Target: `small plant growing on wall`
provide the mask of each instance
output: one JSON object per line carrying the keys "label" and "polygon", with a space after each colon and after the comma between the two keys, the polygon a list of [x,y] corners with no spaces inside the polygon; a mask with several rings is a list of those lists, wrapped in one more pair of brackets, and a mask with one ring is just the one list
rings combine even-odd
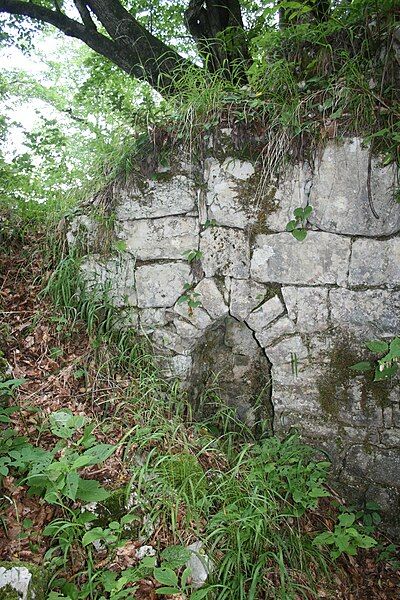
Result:
{"label": "small plant growing on wall", "polygon": [[[400,337],[394,337],[389,344],[389,342],[377,340],[373,340],[366,342],[366,347],[377,356],[374,361],[362,361],[351,366],[350,369],[360,372],[365,372],[374,371],[374,381],[381,381],[390,378],[397,372],[400,355]],[[385,356],[378,357],[383,354]]]}
{"label": "small plant growing on wall", "polygon": [[290,232],[298,241],[302,241],[306,238],[307,234],[307,230],[305,228],[307,220],[311,214],[313,210],[312,206],[306,206],[305,208],[299,207],[295,209],[293,213],[295,218],[287,223],[286,227],[286,231]]}
{"label": "small plant growing on wall", "polygon": [[197,308],[197,307],[201,306],[200,298],[200,294],[193,290],[193,286],[189,283],[185,283],[184,286],[185,293],[178,299],[178,304],[187,303],[188,307],[188,311],[189,315],[193,315],[193,309]]}
{"label": "small plant growing on wall", "polygon": [[200,260],[202,258],[203,254],[200,250],[192,249],[193,250],[188,250],[183,253],[186,259],[189,263]]}

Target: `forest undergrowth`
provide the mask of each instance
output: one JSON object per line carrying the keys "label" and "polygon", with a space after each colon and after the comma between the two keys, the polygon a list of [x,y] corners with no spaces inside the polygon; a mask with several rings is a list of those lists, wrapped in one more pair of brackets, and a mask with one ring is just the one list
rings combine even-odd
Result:
{"label": "forest undergrowth", "polygon": [[[326,484],[330,465],[293,436],[281,441],[273,437],[258,440],[221,405],[215,392],[209,395],[215,405],[211,421],[194,421],[189,399],[176,383],[164,381],[147,346],[137,340],[132,332],[114,335],[107,306],[86,299],[74,302],[64,282],[71,279],[54,277],[55,260],[63,259],[57,247],[37,225],[19,236],[3,235],[0,257],[1,349],[2,355],[0,463],[1,483],[1,506],[0,559],[35,563],[46,567],[49,600],[111,599],[202,598],[240,600],[268,598],[295,599],[337,598],[347,600],[396,598],[400,592],[396,547],[375,529],[380,520],[378,506],[346,507],[339,496]],[[206,585],[197,590],[188,561],[192,555],[187,546],[201,542],[200,558],[211,571]]]}

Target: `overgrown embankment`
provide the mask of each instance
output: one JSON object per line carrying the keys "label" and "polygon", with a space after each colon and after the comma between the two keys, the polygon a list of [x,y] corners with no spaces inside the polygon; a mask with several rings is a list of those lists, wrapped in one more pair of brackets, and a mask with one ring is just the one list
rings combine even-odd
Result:
{"label": "overgrown embankment", "polygon": [[[177,386],[161,380],[144,348],[136,344],[133,337],[117,338],[107,326],[107,309],[86,297],[82,302],[68,307],[56,310],[43,290],[48,264],[48,241],[35,232],[1,249],[2,351],[13,372],[3,376],[1,446],[2,504],[3,520],[1,558],[11,560],[20,559],[46,566],[49,577],[49,598],[136,598],[261,598],[394,598],[399,583],[394,571],[393,550],[383,538],[374,551],[359,549],[373,544],[369,537],[379,516],[374,506],[359,513],[339,505],[339,517],[325,482],[329,464],[316,460],[315,454],[292,437],[282,443],[272,437],[257,443],[244,425],[234,424],[232,414],[221,406],[209,422],[193,423],[187,399]],[[185,568],[191,555],[188,546],[201,541],[214,566],[207,585],[196,592],[193,586],[194,570]],[[53,293],[61,294],[64,283],[53,279]],[[89,511],[89,501],[98,501],[97,515]],[[78,316],[78,307],[81,315],[92,315],[87,325]]]}

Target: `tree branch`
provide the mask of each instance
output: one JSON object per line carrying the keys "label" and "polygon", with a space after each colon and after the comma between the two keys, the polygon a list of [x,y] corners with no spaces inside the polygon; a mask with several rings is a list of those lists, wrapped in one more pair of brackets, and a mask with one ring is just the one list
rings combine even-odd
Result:
{"label": "tree branch", "polygon": [[110,60],[130,75],[147,81],[156,89],[162,93],[170,92],[172,88],[172,72],[178,68],[188,67],[189,62],[152,35],[143,27],[121,6],[117,0],[91,0],[86,3],[97,17],[112,39],[100,33],[94,28],[70,18],[64,14],[34,3],[21,0],[0,0],[0,13],[5,13],[25,16],[54,26],[68,36],[80,39],[92,49]]}
{"label": "tree branch", "polygon": [[83,23],[87,29],[91,30],[96,30],[96,27],[93,21],[89,11],[84,1],[82,0],[73,0],[76,7],[77,8],[80,15]]}

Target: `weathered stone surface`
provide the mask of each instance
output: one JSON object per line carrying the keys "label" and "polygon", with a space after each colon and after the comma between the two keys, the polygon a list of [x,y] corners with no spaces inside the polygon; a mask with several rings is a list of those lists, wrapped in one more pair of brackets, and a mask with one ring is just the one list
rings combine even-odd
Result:
{"label": "weathered stone surface", "polygon": [[319,288],[295,287],[289,286],[287,287],[282,287],[282,293],[289,317],[296,325],[298,330],[309,333],[326,330],[329,326],[329,315],[328,300],[329,290],[326,288]]}
{"label": "weathered stone surface", "polygon": [[136,270],[136,284],[138,304],[139,308],[164,307],[171,307],[176,301],[184,292],[184,284],[191,281],[190,266],[186,263],[171,263],[165,263],[139,266]]}
{"label": "weathered stone surface", "polygon": [[165,309],[161,308],[148,308],[140,310],[140,327],[142,331],[146,333],[151,332],[154,328],[161,327],[167,324],[168,320]]}
{"label": "weathered stone surface", "polygon": [[230,314],[238,320],[245,320],[253,309],[260,305],[264,298],[267,291],[267,287],[254,281],[249,279],[243,280],[237,280],[233,279],[231,284],[230,295]]}
{"label": "weathered stone surface", "polygon": [[247,236],[244,232],[237,229],[233,229],[218,227],[210,227],[200,235],[200,249],[202,253],[202,265],[206,277],[211,277],[215,275],[226,275],[239,279],[249,277],[250,257],[249,241]]}
{"label": "weathered stone surface", "polygon": [[266,326],[261,329],[256,331],[256,336],[258,340],[262,347],[266,347],[277,342],[282,338],[289,335],[296,333],[296,329],[293,323],[287,316],[282,316],[284,317],[279,318],[276,322]]}
{"label": "weathered stone surface", "polygon": [[[395,286],[400,284],[400,237],[396,237],[391,239],[379,241],[377,240],[357,239],[353,243],[349,274],[349,285],[366,285],[370,286],[379,285],[384,285],[390,287]],[[400,215],[400,207],[398,204],[398,210]]]}
{"label": "weathered stone surface", "polygon": [[256,246],[251,261],[251,275],[257,282],[274,282],[286,284],[312,285],[331,284],[343,285],[346,281],[350,252],[350,239],[326,233],[309,231],[305,241],[299,242],[289,233],[282,233],[267,235],[258,235],[256,239]]}
{"label": "weathered stone surface", "polygon": [[137,302],[137,298],[135,286],[135,263],[128,257],[120,257],[103,259],[94,255],[83,262],[81,266],[81,274],[86,283],[88,289],[94,291],[105,292],[108,298],[115,307],[132,306],[136,306]]}
{"label": "weathered stone surface", "polygon": [[371,183],[372,201],[379,218],[375,218],[369,206],[367,184],[369,149],[362,147],[361,139],[352,139],[340,144],[330,141],[325,149],[320,163],[314,175],[310,196],[310,203],[314,209],[309,221],[323,230],[338,233],[370,236],[379,236],[388,235],[400,231],[400,208],[394,197],[396,183],[395,166],[380,167],[380,161],[376,157],[372,158]]}
{"label": "weathered stone surface", "polygon": [[201,306],[210,316],[214,320],[222,317],[228,314],[228,308],[225,302],[222,294],[218,288],[214,280],[210,278],[205,278],[200,281],[200,283],[195,287],[194,292],[199,294],[198,300],[201,302]]}
{"label": "weathered stone surface", "polygon": [[257,332],[261,331],[284,312],[284,307],[278,296],[275,296],[264,303],[257,309],[250,313],[246,320],[247,325],[252,329]]}
{"label": "weathered stone surface", "polygon": [[46,592],[48,577],[46,570],[36,565],[19,561],[7,562],[0,562],[0,598],[3,600],[44,600],[47,596]]}
{"label": "weathered stone surface", "polygon": [[232,319],[227,320],[224,341],[225,345],[231,348],[235,354],[253,356],[260,351],[254,343],[254,334],[252,330],[246,326],[243,322],[239,322]]}
{"label": "weathered stone surface", "polygon": [[178,354],[178,355],[170,357],[164,359],[159,361],[163,376],[172,379],[177,378],[182,380],[183,384],[187,383],[190,376],[193,361],[191,356]]}
{"label": "weathered stone surface", "polygon": [[194,589],[198,589],[204,585],[209,575],[213,570],[213,565],[211,560],[204,551],[202,542],[197,541],[188,546],[188,550],[191,552],[191,556],[186,565],[190,569],[192,585]]}
{"label": "weathered stone surface", "polygon": [[185,214],[194,210],[196,202],[196,192],[195,187],[191,179],[184,175],[175,175],[167,181],[154,181],[148,180],[140,190],[132,181],[131,184],[120,188],[117,193],[120,199],[116,212],[117,219],[121,221]]}
{"label": "weathered stone surface", "polygon": [[[266,354],[268,358],[274,365],[278,365],[286,363],[292,363],[295,358],[298,360],[303,360],[308,357],[308,353],[307,349],[299,335],[295,335],[283,339],[275,344],[267,347],[266,350]],[[259,340],[262,346],[262,336]]]}
{"label": "weathered stone surface", "polygon": [[179,315],[180,315],[190,322],[193,325],[199,329],[204,330],[212,324],[212,320],[208,313],[201,307],[192,308],[191,309],[187,303],[177,303],[174,308],[174,312]]}
{"label": "weathered stone surface", "polygon": [[308,200],[308,193],[312,175],[310,167],[306,164],[302,165],[297,165],[289,168],[280,182],[276,190],[273,198],[266,203],[266,209],[265,224],[271,231],[284,232],[286,227],[287,223],[293,219],[293,211],[299,207],[306,207]]}
{"label": "weathered stone surface", "polygon": [[387,336],[396,336],[400,330],[400,291],[375,290],[355,291],[343,289],[333,289],[330,293],[332,323],[346,332],[350,332],[362,341],[377,337],[378,339]]}
{"label": "weathered stone surface", "polygon": [[205,178],[208,184],[208,189],[206,202],[208,207],[208,219],[213,220],[219,225],[245,229],[251,222],[255,222],[256,212],[254,205],[249,198],[245,198],[243,192],[238,186],[238,179],[243,181],[255,173],[252,164],[234,160],[227,160],[221,165],[215,159],[211,158],[206,160],[205,171]]}
{"label": "weathered stone surface", "polygon": [[96,237],[98,229],[98,224],[89,215],[81,214],[83,215],[78,215],[71,219],[66,236],[69,248],[72,250],[78,242],[82,242],[85,246],[89,242],[94,240]]}
{"label": "weathered stone surface", "polygon": [[198,219],[191,217],[164,217],[164,218],[129,221],[123,223],[118,236],[125,241],[127,246],[127,250],[133,253],[138,260],[171,259],[182,259],[186,251],[198,248],[199,240],[199,226]]}
{"label": "weathered stone surface", "polygon": [[171,328],[163,328],[154,330],[151,340],[156,354],[160,353],[161,354],[167,350],[182,355],[189,356],[192,352],[196,342],[195,338],[186,336],[182,337],[175,331]]}

